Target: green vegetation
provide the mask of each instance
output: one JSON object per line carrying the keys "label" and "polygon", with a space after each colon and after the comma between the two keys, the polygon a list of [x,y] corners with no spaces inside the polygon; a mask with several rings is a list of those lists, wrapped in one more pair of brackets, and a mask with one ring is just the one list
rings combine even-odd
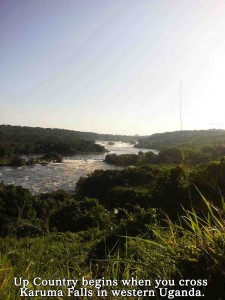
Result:
{"label": "green vegetation", "polygon": [[219,160],[224,159],[225,151],[225,147],[221,145],[219,146],[211,146],[200,148],[202,147],[194,148],[195,149],[180,146],[174,147],[166,147],[161,149],[158,154],[152,152],[148,152],[144,153],[139,151],[138,155],[134,154],[124,154],[120,155],[112,154],[106,154],[105,162],[119,166],[139,166],[149,164],[178,164],[184,162],[189,165],[193,165],[205,163],[215,160]]}
{"label": "green vegetation", "polygon": [[113,164],[119,166],[127,166],[136,165],[138,160],[138,156],[134,154],[124,154],[120,155],[112,154],[107,154],[105,160],[106,163]]}
{"label": "green vegetation", "polygon": [[[80,178],[75,193],[71,195],[63,190],[48,194],[33,195],[25,188],[0,184],[0,298],[4,300],[9,299],[20,299],[19,290],[13,283],[13,277],[21,277],[31,280],[36,277],[48,279],[64,278],[81,280],[82,276],[91,279],[104,278],[117,280],[119,288],[121,279],[148,279],[152,281],[161,279],[174,281],[173,289],[180,293],[184,289],[191,293],[194,289],[205,295],[202,299],[211,300],[221,300],[225,298],[225,205],[224,201],[225,189],[224,179],[225,165],[223,146],[213,145],[210,146],[187,148],[178,146],[161,149],[158,156],[151,152],[134,155],[107,155],[106,162],[129,167],[118,170],[98,170],[84,178]],[[58,160],[60,156],[48,153],[43,159]],[[189,285],[184,287],[178,284],[180,280],[189,280]],[[97,299],[96,291],[93,287],[93,299]],[[156,294],[153,299],[166,299]],[[77,299],[88,299],[88,297],[80,295]],[[33,299],[42,299],[40,295]],[[137,299],[136,295],[128,298]],[[124,299],[123,295],[116,299]],[[80,281],[77,288],[81,288]],[[61,290],[66,291],[64,286]]]}
{"label": "green vegetation", "polygon": [[[1,290],[2,294],[10,295],[11,299],[16,298],[20,290],[12,284],[13,277],[20,276],[31,279],[37,276],[45,278],[80,278],[84,276],[91,278],[129,278],[135,273],[138,278],[147,278],[153,280],[158,278],[179,280],[183,278],[188,279],[208,279],[208,285],[200,288],[205,294],[205,299],[211,299],[213,292],[218,299],[224,296],[222,286],[218,289],[218,281],[223,282],[225,278],[223,271],[224,261],[225,238],[224,227],[225,222],[224,211],[224,201],[221,207],[221,197],[225,192],[224,179],[225,165],[223,161],[205,164],[190,168],[182,165],[151,165],[147,165],[119,170],[96,171],[86,178],[81,178],[78,185],[76,194],[71,195],[63,191],[47,194],[33,196],[29,191],[21,187],[0,185],[0,216],[1,254],[0,268]],[[207,194],[207,201],[195,187],[197,186],[203,194]],[[151,264],[151,268],[146,267]]]}
{"label": "green vegetation", "polygon": [[225,143],[225,130],[212,129],[210,130],[190,130],[180,132],[180,131],[161,133],[152,134],[152,135],[141,138],[138,141],[137,147],[142,148],[157,149],[161,149],[165,147],[178,146],[180,145],[184,147],[190,148],[209,147],[207,146],[224,145]]}
{"label": "green vegetation", "polygon": [[95,144],[93,141],[87,140],[82,139],[72,131],[66,131],[58,129],[52,129],[36,128],[28,127],[12,126],[0,125],[0,157],[12,157],[17,156],[23,154],[42,154],[57,153],[63,155],[69,155],[77,153],[100,152],[104,152],[105,150],[103,146]]}
{"label": "green vegetation", "polygon": [[[205,205],[206,213],[204,217],[199,217],[194,209],[184,211],[179,223],[174,223],[168,219],[166,227],[151,226],[153,234],[151,239],[136,237],[126,237],[126,247],[127,251],[123,254],[118,250],[110,258],[111,270],[116,270],[117,277],[124,277],[131,278],[134,272],[137,278],[147,278],[153,280],[165,279],[173,282],[172,289],[177,290],[179,296],[179,290],[186,289],[190,291],[194,288],[199,290],[204,299],[224,299],[225,295],[225,291],[224,287],[225,277],[224,267],[225,263],[225,205],[223,199],[220,208],[217,208],[213,205],[201,195],[203,201]],[[159,287],[163,288],[163,283]],[[182,283],[182,286],[177,283]]]}
{"label": "green vegetation", "polygon": [[62,163],[63,159],[63,156],[57,153],[50,153],[39,157],[31,157],[28,159],[18,156],[14,156],[10,157],[8,156],[1,158],[0,159],[0,166],[9,166],[16,167],[27,166],[36,164],[40,164],[45,165],[49,163],[50,162],[58,163]]}
{"label": "green vegetation", "polygon": [[104,147],[96,144],[92,141],[98,140],[111,141],[116,141],[118,140],[126,142],[132,142],[137,139],[133,136],[114,135],[100,134],[88,132],[82,132],[69,130],[32,127],[27,127],[4,125],[0,125],[0,157],[10,156],[10,157],[22,154],[42,154],[57,153],[63,155],[69,155],[77,153],[98,152],[104,152]]}
{"label": "green vegetation", "polygon": [[[16,126],[2,125],[0,127],[0,165],[3,166],[7,165],[16,166],[30,165],[36,163],[48,163],[49,161],[62,162],[62,156],[64,156],[82,153],[100,153],[105,152],[105,148],[89,139],[94,137],[94,135],[66,130],[25,127]],[[45,155],[39,159],[31,159],[27,161],[20,155],[33,155],[31,154]]]}

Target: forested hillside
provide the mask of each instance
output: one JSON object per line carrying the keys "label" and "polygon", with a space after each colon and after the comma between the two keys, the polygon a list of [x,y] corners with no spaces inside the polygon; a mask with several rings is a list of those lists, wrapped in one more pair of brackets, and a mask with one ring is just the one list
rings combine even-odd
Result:
{"label": "forested hillside", "polygon": [[[145,153],[117,155],[113,154],[106,157],[108,163],[127,167],[119,170],[98,170],[80,179],[73,194],[61,190],[51,193],[32,195],[30,191],[19,186],[0,184],[0,296],[9,295],[10,299],[20,299],[20,288],[12,284],[14,277],[22,277],[31,281],[36,277],[55,279],[55,278],[78,278],[77,299],[89,299],[82,295],[81,277],[96,279],[102,278],[116,280],[117,288],[131,291],[136,289],[132,286],[121,287],[121,280],[133,278],[155,280],[174,280],[174,285],[167,291],[175,294],[177,299],[186,295],[186,300],[197,293],[206,300],[219,300],[225,297],[224,283],[225,279],[224,269],[225,263],[225,186],[224,179],[225,171],[224,146],[222,142],[222,131],[205,131],[200,137],[195,137],[199,142],[190,146],[182,147],[178,145],[160,149],[158,155],[151,152]],[[34,153],[38,149],[58,149],[62,146],[66,146],[62,153],[70,153],[72,145],[96,145],[91,141],[84,141],[71,137],[69,132],[64,135],[64,131],[47,129],[16,128],[18,132],[7,126],[5,133],[1,132],[1,140],[14,146],[18,153],[22,153],[28,148],[27,153]],[[158,294],[159,289],[165,287],[161,284],[151,299],[166,299]],[[55,286],[54,290],[61,290],[63,296],[67,295],[66,287]],[[98,299],[95,288],[92,284],[89,288],[94,299]],[[22,296],[32,296],[34,287],[30,285],[26,290],[31,292]],[[180,280],[189,280],[189,284],[184,287],[179,284]],[[43,293],[47,293],[51,286],[42,286]],[[113,287],[105,287],[109,296]],[[178,138],[178,132],[169,134],[176,137],[173,142]],[[138,299],[132,293],[129,299]],[[141,295],[143,286],[137,287]],[[115,299],[124,299],[124,295],[120,295]],[[162,140],[161,145],[167,145]],[[39,293],[37,299],[42,299]],[[205,132],[212,132],[211,136]],[[218,139],[214,136],[218,132]]]}
{"label": "forested hillside", "polygon": [[208,146],[225,144],[225,130],[210,129],[212,130],[195,130],[179,131],[153,134],[139,139],[137,147],[144,148],[157,149],[161,149],[165,147],[176,146],[191,147],[189,148],[203,147]]}
{"label": "forested hillside", "polygon": [[[128,279],[134,275],[139,279],[171,279],[177,282],[181,279],[191,280],[193,286],[188,286],[185,293],[196,290],[205,295],[203,299],[224,299],[225,294],[223,288],[224,280],[225,234],[224,230],[225,208],[222,196],[225,192],[224,179],[225,167],[224,162],[207,164],[190,168],[181,165],[153,166],[148,165],[120,170],[97,171],[85,178],[80,179],[76,194],[72,195],[62,191],[34,196],[27,190],[21,187],[0,185],[0,232],[1,268],[0,278],[2,282],[0,293],[10,295],[12,299],[18,299],[19,288],[10,283],[16,275],[31,280],[36,277],[49,278],[94,278],[104,278],[117,280],[119,289],[121,279]],[[176,295],[181,295],[183,287],[176,284],[172,289],[176,289]],[[90,287],[94,295],[96,291],[94,287]],[[27,293],[32,291],[32,287],[28,287]],[[65,296],[67,288],[62,288]],[[88,299],[81,296],[77,299]],[[160,296],[152,299],[163,299]],[[50,287],[46,286],[42,290],[46,290]],[[108,287],[108,294],[112,287]],[[125,299],[121,296],[116,299]]]}
{"label": "forested hillside", "polygon": [[[76,140],[91,141],[99,140],[106,141],[116,141],[133,142],[138,138],[134,136],[118,135],[101,134],[90,132],[83,132],[71,130],[51,128],[29,127],[18,126],[4,125],[0,125],[0,140],[1,144],[5,142],[6,143],[14,143],[18,145],[22,144],[21,145],[22,150],[24,142],[28,147],[28,151],[40,151],[38,144],[45,143],[48,139],[53,143],[59,141],[65,142],[66,141],[78,141]],[[33,147],[29,144],[34,144]]]}
{"label": "forested hillside", "polygon": [[[0,165],[5,166],[5,165],[20,166],[27,164],[44,163],[51,161],[61,162],[63,156],[84,153],[101,153],[106,151],[104,147],[98,144],[96,144],[94,140],[90,140],[90,135],[88,139],[85,139],[85,134],[75,132],[67,130],[38,128],[14,126],[4,125],[0,125]],[[30,155],[35,154],[42,155],[41,160],[35,160],[32,158],[27,161],[23,158],[21,158],[21,155]]]}
{"label": "forested hillside", "polygon": [[70,131],[69,130],[26,127],[17,126],[1,125],[0,128],[0,156],[12,156],[24,154],[48,154],[54,152],[63,155],[68,155],[77,153],[98,152],[104,152],[104,147],[95,144],[94,139],[91,135],[85,133]]}

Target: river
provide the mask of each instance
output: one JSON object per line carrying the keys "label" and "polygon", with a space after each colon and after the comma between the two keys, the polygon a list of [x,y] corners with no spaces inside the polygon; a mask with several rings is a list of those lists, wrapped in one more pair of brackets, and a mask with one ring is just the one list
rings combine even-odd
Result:
{"label": "river", "polygon": [[15,167],[0,167],[0,179],[6,184],[20,185],[30,190],[34,194],[52,192],[61,189],[70,192],[74,192],[76,184],[81,176],[86,176],[96,170],[101,169],[105,170],[110,169],[119,169],[121,168],[105,163],[104,161],[106,154],[127,154],[131,153],[136,154],[140,151],[144,152],[153,151],[149,149],[138,149],[127,143],[120,142],[116,142],[112,145],[109,145],[108,142],[97,142],[104,146],[110,152],[102,154],[97,154],[75,155],[64,158],[63,163],[50,163],[47,165],[42,165],[36,164],[31,166]]}

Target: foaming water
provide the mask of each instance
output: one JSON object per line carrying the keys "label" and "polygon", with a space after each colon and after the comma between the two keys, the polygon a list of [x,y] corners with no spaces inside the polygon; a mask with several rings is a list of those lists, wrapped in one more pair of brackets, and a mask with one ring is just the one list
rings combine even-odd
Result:
{"label": "foaming water", "polygon": [[[75,191],[76,184],[80,177],[86,176],[96,170],[103,169],[103,170],[112,169],[119,169],[121,168],[105,163],[104,160],[106,154],[89,154],[85,155],[77,155],[66,157],[62,163],[51,163],[47,165],[41,165],[37,164],[32,166],[14,167],[0,167],[0,180],[3,180],[5,184],[9,184],[20,185],[28,189],[34,194],[52,192],[61,189],[71,192]],[[103,145],[108,149],[109,153],[123,154],[132,153],[137,153],[140,151],[146,152],[150,149],[137,149],[132,147],[134,146],[124,143],[116,143],[113,145]]]}

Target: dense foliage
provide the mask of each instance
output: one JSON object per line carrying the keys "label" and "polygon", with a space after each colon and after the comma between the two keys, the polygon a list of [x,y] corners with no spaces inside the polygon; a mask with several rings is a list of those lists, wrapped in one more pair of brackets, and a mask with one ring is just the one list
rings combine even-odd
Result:
{"label": "dense foliage", "polygon": [[[78,185],[76,194],[72,195],[60,190],[51,194],[33,195],[25,188],[1,184],[0,189],[0,208],[1,261],[0,274],[3,283],[22,272],[26,277],[31,278],[36,275],[54,277],[55,275],[73,278],[83,276],[111,277],[124,278],[131,275],[134,270],[139,278],[201,278],[209,278],[209,285],[203,290],[207,293],[205,299],[210,300],[213,292],[217,295],[217,299],[223,295],[223,290],[217,290],[217,279],[221,281],[225,280],[225,275],[222,271],[225,263],[223,250],[225,246],[224,227],[224,214],[217,209],[214,211],[214,205],[221,207],[221,195],[225,194],[224,176],[225,172],[225,164],[223,160],[219,162],[213,162],[189,168],[183,165],[147,165],[119,170],[96,171],[86,178],[81,178]],[[8,292],[15,296],[19,289],[8,284]],[[35,243],[39,244],[39,253],[43,258],[35,255]],[[206,195],[211,202],[203,201],[199,190]],[[40,263],[43,259],[49,262],[46,267]],[[98,261],[106,257],[110,259],[105,262]],[[157,268],[154,267],[154,260],[158,261]],[[88,266],[92,261],[91,274]],[[210,208],[211,220],[207,217]],[[215,237],[210,234],[218,230]],[[125,235],[134,237],[125,239]],[[28,267],[29,259],[33,263]],[[145,267],[151,263],[151,269]],[[168,224],[168,215],[171,220]],[[20,259],[21,252],[24,258]],[[177,225],[178,219],[181,224]],[[186,218],[181,216],[187,214]]]}
{"label": "dense foliage", "polygon": [[[224,201],[225,189],[225,164],[223,144],[197,147],[170,147],[161,149],[158,155],[151,152],[134,155],[108,155],[105,161],[122,166],[133,166],[117,170],[98,170],[84,178],[80,178],[75,193],[71,194],[61,190],[48,194],[32,195],[27,189],[10,185],[0,184],[0,299],[19,299],[19,289],[12,284],[13,277],[20,276],[29,279],[39,276],[46,278],[80,278],[84,276],[91,278],[123,278],[160,279],[207,279],[208,285],[200,287],[201,292],[205,294],[204,299],[209,300],[213,299],[218,300],[225,298],[224,282],[225,252],[225,205]],[[61,159],[57,154],[45,153],[44,159]],[[138,299],[132,296],[128,299]],[[77,299],[86,299],[84,296]]]}
{"label": "dense foliage", "polygon": [[219,146],[213,146],[193,148],[183,147],[166,147],[161,149],[158,154],[152,152],[148,152],[144,153],[140,151],[137,155],[135,154],[124,154],[120,155],[112,154],[106,154],[105,162],[119,166],[137,166],[149,164],[175,164],[184,163],[190,165],[195,165],[209,162],[215,160],[219,160],[224,159],[225,153],[225,148],[224,144]]}
{"label": "dense foliage", "polygon": [[87,140],[82,139],[82,134],[80,135],[68,130],[36,128],[27,127],[0,125],[0,157],[12,157],[23,154],[42,154],[57,153],[63,155],[68,155],[76,153],[99,152],[104,152],[104,147],[94,143],[94,142],[89,139]]}
{"label": "dense foliage", "polygon": [[[5,166],[5,165],[18,166],[29,165],[37,163],[48,163],[49,161],[62,162],[62,157],[64,156],[82,153],[98,153],[105,152],[105,148],[93,141],[95,134],[78,132],[74,131],[57,129],[50,129],[26,127],[4,125],[0,125],[0,165]],[[42,157],[27,160],[20,155],[42,155]]]}
{"label": "dense foliage", "polygon": [[82,132],[69,130],[45,128],[39,128],[4,125],[0,125],[0,157],[20,155],[21,154],[38,154],[42,153],[47,154],[54,152],[63,155],[68,155],[77,153],[98,152],[104,152],[104,147],[94,143],[95,140],[120,140],[130,142],[135,140],[135,136],[126,136],[114,135],[100,134],[89,132]]}
{"label": "dense foliage", "polygon": [[157,149],[161,149],[165,147],[176,146],[181,145],[185,147],[191,148],[195,148],[216,145],[221,145],[225,144],[225,130],[212,129],[210,130],[195,130],[179,131],[153,134],[139,139],[137,147],[144,148]]}
{"label": "dense foliage", "polygon": [[[91,174],[86,178],[81,178],[77,185],[77,190],[75,195],[71,195],[63,191],[59,191],[51,194],[33,195],[27,190],[21,187],[1,184],[0,189],[0,203],[1,211],[0,234],[3,236],[8,234],[25,235],[35,235],[40,233],[45,234],[52,231],[58,231],[62,232],[71,231],[75,232],[93,227],[104,228],[108,222],[110,228],[111,223],[120,226],[121,220],[129,219],[130,215],[141,211],[144,213],[149,209],[153,208],[165,213],[175,220],[177,219],[182,211],[182,207],[187,208],[194,207],[198,210],[202,209],[200,202],[200,198],[195,186],[203,192],[207,194],[208,199],[217,205],[220,203],[221,194],[225,193],[224,177],[225,169],[225,165],[223,161],[219,163],[210,163],[195,167],[189,168],[180,165],[174,166],[169,165],[160,167],[158,166],[143,166],[118,170],[98,170]],[[133,230],[137,224],[133,224]]]}

